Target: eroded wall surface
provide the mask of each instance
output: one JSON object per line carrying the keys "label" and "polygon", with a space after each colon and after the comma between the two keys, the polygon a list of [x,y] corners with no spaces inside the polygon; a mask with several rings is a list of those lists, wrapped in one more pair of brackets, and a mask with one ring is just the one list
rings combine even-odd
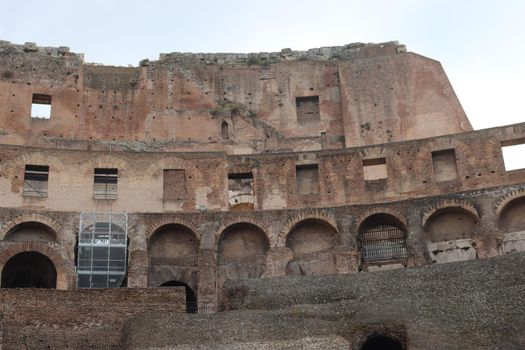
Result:
{"label": "eroded wall surface", "polygon": [[121,348],[121,333],[123,325],[129,317],[146,312],[184,312],[184,291],[177,288],[157,288],[155,289],[103,289],[68,291],[61,291],[41,289],[1,289],[0,294],[2,301],[0,308],[1,318],[0,331],[3,349],[100,349]]}
{"label": "eroded wall surface", "polygon": [[227,348],[243,349],[257,343],[256,348],[289,349],[291,344],[309,349],[360,349],[369,335],[382,334],[399,340],[403,347],[412,350],[443,349],[519,349],[525,346],[523,311],[525,307],[525,280],[522,271],[525,255],[521,253],[489,259],[401,270],[336,276],[281,278],[237,281],[228,284],[227,289],[230,310],[207,318],[168,313],[140,315],[131,319],[124,329],[126,347],[133,349],[153,349],[160,346],[173,346],[177,349],[199,348],[204,349]]}
{"label": "eroded wall surface", "polygon": [[[140,143],[145,142],[159,149],[190,151],[220,150],[232,154],[258,153],[269,150],[308,150],[331,149],[383,143],[469,131],[471,127],[440,64],[435,61],[406,51],[405,47],[394,42],[381,44],[358,44],[299,52],[288,50],[264,55],[222,54],[165,54],[157,61],[143,60],[139,67],[115,67],[83,63],[83,55],[72,53],[66,48],[49,48],[0,42],[0,127],[7,133],[0,136],[0,143],[46,146],[61,144],[81,146],[83,142],[102,140],[119,144],[130,142],[130,147],[145,147]],[[49,119],[31,118],[32,94],[51,96],[51,115]]]}

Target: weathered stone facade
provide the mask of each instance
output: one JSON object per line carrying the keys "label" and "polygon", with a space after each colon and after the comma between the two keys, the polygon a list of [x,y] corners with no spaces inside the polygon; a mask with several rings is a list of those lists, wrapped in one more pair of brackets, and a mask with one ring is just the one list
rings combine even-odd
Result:
{"label": "weathered stone facade", "polygon": [[[492,258],[525,250],[525,170],[506,171],[501,147],[524,142],[525,124],[473,131],[439,62],[411,53],[396,42],[275,53],[245,54],[163,54],[158,61],[142,61],[138,67],[112,67],[83,63],[83,55],[71,53],[67,48],[42,48],[30,43],[21,46],[0,41],[0,266],[3,287],[52,287],[63,290],[76,289],[80,214],[94,212],[127,212],[127,287],[139,288],[139,295],[162,285],[183,285],[199,313],[218,312],[237,304],[225,286],[232,281],[289,276],[292,286],[300,284],[297,276],[350,275],[460,261],[468,271],[468,260]],[[339,338],[320,332],[314,342],[318,348],[359,348],[366,334]],[[269,344],[256,337],[262,348],[291,348],[304,345],[303,334],[294,340],[269,337]],[[410,326],[385,325],[405,349],[420,349],[400,330]],[[49,116],[33,115],[34,105],[48,105]],[[160,302],[127,315],[159,310],[164,302]],[[249,338],[241,338],[236,348],[253,346]],[[3,344],[9,349],[16,340],[4,337]]]}

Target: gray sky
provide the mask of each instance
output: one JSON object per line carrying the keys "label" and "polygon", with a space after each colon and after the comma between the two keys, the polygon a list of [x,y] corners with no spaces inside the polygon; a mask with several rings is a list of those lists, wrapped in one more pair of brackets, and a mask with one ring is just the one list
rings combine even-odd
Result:
{"label": "gray sky", "polygon": [[33,41],[42,46],[70,46],[72,51],[85,53],[87,62],[120,65],[136,64],[143,58],[157,59],[160,52],[245,52],[278,51],[286,46],[297,50],[325,46],[343,45],[354,42],[380,42],[397,40],[407,45],[408,50],[439,60],[443,65],[462,104],[474,127],[478,129],[524,121],[523,107],[525,74],[525,1],[444,0],[434,1],[415,0],[341,1],[282,0],[246,1],[236,0],[210,1],[111,0],[67,1],[0,0],[3,15],[0,24],[0,39],[21,43]]}

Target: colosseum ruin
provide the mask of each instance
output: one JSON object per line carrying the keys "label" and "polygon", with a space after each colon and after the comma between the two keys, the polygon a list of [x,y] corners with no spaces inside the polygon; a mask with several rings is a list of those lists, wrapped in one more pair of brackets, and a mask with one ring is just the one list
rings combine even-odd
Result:
{"label": "colosseum ruin", "polygon": [[21,45],[0,40],[0,268],[1,274],[0,349],[349,349],[358,350],[493,349],[525,349],[525,169],[510,169],[504,160],[503,149],[525,143],[525,123],[474,131],[439,61],[410,52],[397,42],[326,47],[307,50],[244,54],[162,53],[157,61],[143,60],[135,67],[119,67],[85,63],[82,54],[70,52],[68,47],[41,47],[29,42]]}

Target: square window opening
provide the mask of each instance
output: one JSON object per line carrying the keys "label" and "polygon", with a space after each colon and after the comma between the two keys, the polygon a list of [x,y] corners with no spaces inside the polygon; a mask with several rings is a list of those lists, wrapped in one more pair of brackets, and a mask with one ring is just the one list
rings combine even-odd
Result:
{"label": "square window opening", "polygon": [[117,199],[118,169],[114,168],[94,168],[94,199]]}
{"label": "square window opening", "polygon": [[523,169],[525,168],[525,160],[523,156],[525,153],[525,143],[521,143],[517,144],[511,142],[502,143],[502,151],[505,170],[508,171]]}
{"label": "square window opening", "polygon": [[297,193],[300,195],[307,195],[318,194],[320,193],[319,178],[319,170],[317,164],[308,164],[306,165],[296,165],[296,171]]}
{"label": "square window opening", "polygon": [[24,196],[41,197],[47,197],[48,190],[48,186],[49,166],[45,165],[25,165],[23,194]]}
{"label": "square window opening", "polygon": [[440,182],[456,180],[458,179],[458,174],[456,162],[456,157],[454,149],[447,149],[445,150],[435,151],[431,153],[432,157],[432,163],[433,167],[434,175],[436,182]]}
{"label": "square window opening", "polygon": [[365,181],[371,181],[385,179],[388,177],[387,171],[386,158],[376,158],[374,159],[367,159],[363,160],[363,173]]}
{"label": "square window opening", "polygon": [[304,97],[296,97],[296,105],[297,117],[298,121],[320,120],[319,96],[306,96]]}
{"label": "square window opening", "polygon": [[247,172],[243,173],[228,173],[228,187],[229,205],[231,210],[240,210],[249,211],[254,209],[254,197],[253,172]]}
{"label": "square window opening", "polygon": [[51,119],[51,96],[43,94],[33,94],[32,99],[31,113],[31,117],[37,119]]}

